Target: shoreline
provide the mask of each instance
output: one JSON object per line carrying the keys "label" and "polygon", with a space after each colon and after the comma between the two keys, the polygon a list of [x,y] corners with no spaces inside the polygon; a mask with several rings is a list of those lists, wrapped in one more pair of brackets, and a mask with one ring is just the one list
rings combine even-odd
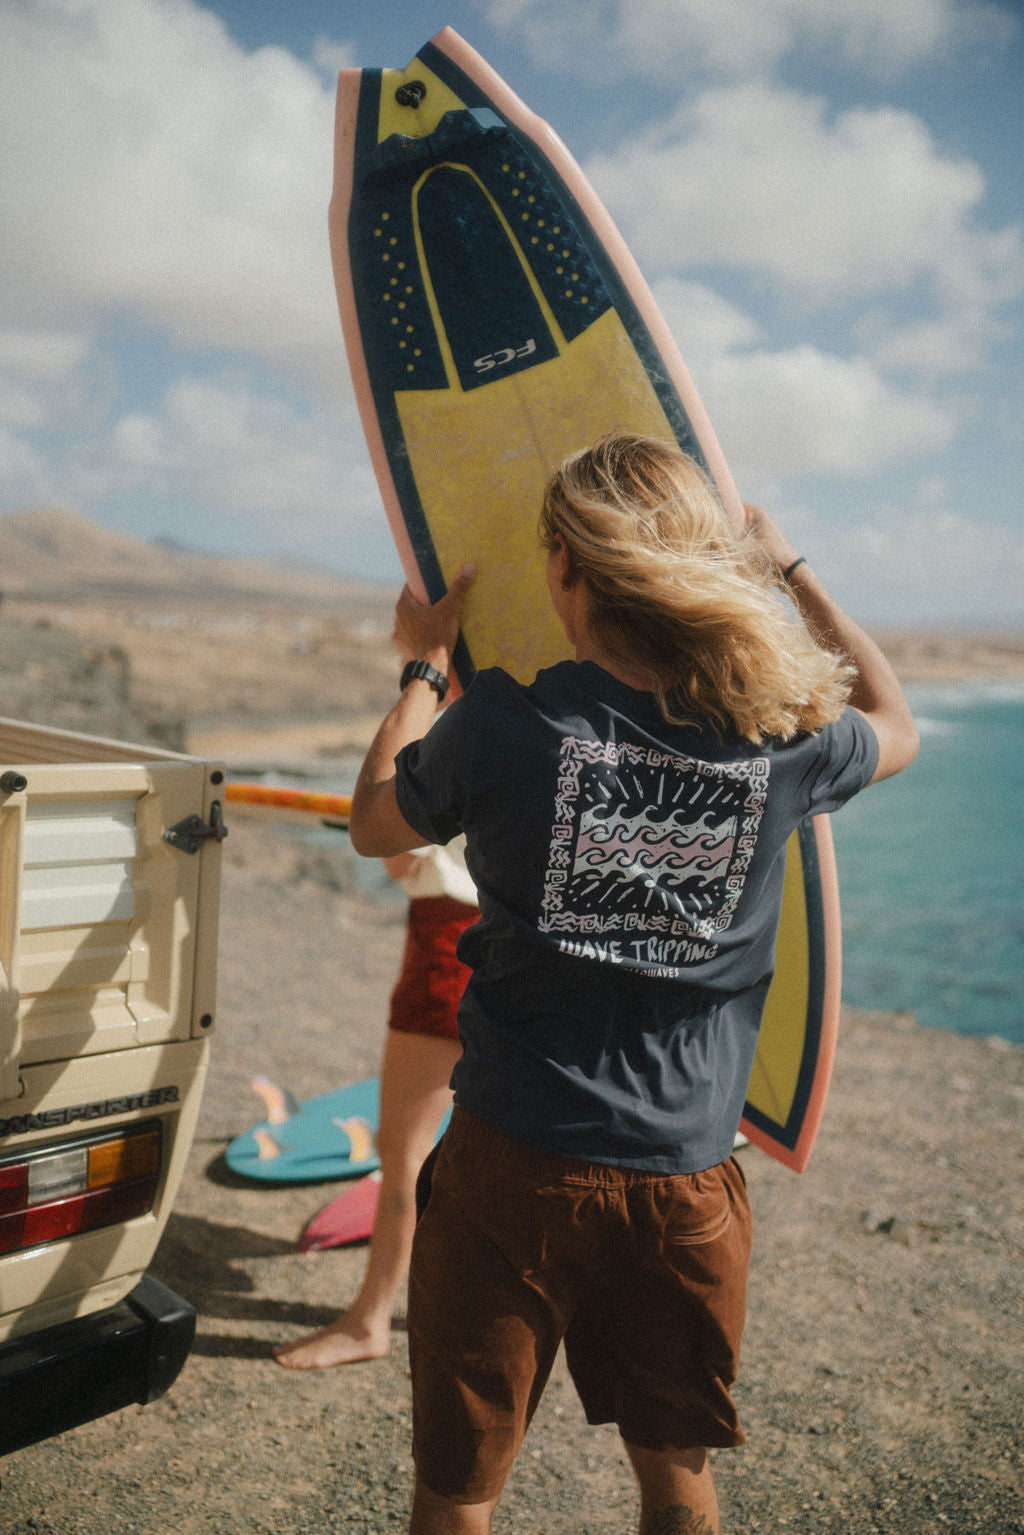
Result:
{"label": "shoreline", "polygon": [[[186,731],[185,749],[198,757],[225,762],[229,772],[274,773],[305,778],[337,776],[358,767],[391,700],[382,700],[381,712],[340,713],[327,718],[271,718],[256,722],[229,720],[196,722]],[[925,670],[908,667],[900,679],[910,689],[946,688],[1015,689],[1024,704],[1024,667],[998,672],[971,669],[966,663],[960,675],[952,675],[949,669],[929,676]]]}
{"label": "shoreline", "polygon": [[[268,740],[289,759],[335,757],[364,747],[394,698],[399,667],[390,639],[393,593],[381,593],[372,621],[363,608],[330,612],[282,600],[273,605],[268,591],[266,609],[257,611],[234,595],[216,604],[175,594],[172,611],[165,611],[143,592],[133,601],[115,605],[86,595],[58,606],[23,595],[5,600],[0,610],[1,680],[21,716],[52,724],[70,674],[87,666],[107,672],[142,720],[177,727],[181,741],[190,735],[192,749],[217,756],[268,755]],[[958,631],[871,629],[902,680],[909,683],[1024,680],[1024,633],[962,633]]]}

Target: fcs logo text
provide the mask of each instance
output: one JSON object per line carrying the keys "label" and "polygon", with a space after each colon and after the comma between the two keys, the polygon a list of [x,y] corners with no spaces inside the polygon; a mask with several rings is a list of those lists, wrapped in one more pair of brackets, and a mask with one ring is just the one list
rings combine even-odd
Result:
{"label": "fcs logo text", "polygon": [[507,347],[486,355],[475,360],[473,366],[479,372],[484,372],[510,363],[517,358],[524,358],[536,351],[536,341],[532,338],[519,348]]}

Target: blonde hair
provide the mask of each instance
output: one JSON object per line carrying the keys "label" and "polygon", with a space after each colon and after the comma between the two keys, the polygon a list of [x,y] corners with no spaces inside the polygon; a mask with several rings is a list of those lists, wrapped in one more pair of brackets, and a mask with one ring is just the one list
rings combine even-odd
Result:
{"label": "blonde hair", "polygon": [[721,731],[730,728],[755,744],[817,731],[843,711],[854,672],[845,659],[822,648],[781,606],[778,578],[760,544],[734,532],[715,489],[700,467],[674,445],[626,433],[612,433],[566,460],[546,485],[539,523],[541,542],[550,551],[564,540],[573,578],[586,582],[591,635],[610,660],[647,678],[666,720],[676,723],[709,721]]}

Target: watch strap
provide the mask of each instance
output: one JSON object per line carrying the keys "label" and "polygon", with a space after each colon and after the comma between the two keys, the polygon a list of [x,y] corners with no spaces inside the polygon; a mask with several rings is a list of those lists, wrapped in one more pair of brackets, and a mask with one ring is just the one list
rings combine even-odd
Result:
{"label": "watch strap", "polygon": [[413,679],[424,679],[436,693],[439,700],[443,700],[449,689],[448,679],[442,672],[424,660],[412,660],[407,663],[403,669],[400,680],[400,690],[404,690]]}

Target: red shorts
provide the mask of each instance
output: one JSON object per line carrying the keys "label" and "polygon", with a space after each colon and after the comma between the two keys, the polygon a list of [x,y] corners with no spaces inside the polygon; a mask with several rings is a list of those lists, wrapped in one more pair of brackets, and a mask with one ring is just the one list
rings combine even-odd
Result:
{"label": "red shorts", "polygon": [[444,896],[412,899],[408,909],[406,939],[401,971],[391,998],[388,1027],[396,1031],[458,1040],[457,1014],[460,1002],[471,972],[456,956],[456,945],[463,931],[478,919],[478,908]]}
{"label": "red shorts", "polygon": [[696,1174],[672,1176],[574,1161],[525,1146],[456,1107],[437,1156],[428,1202],[417,1227],[410,1278],[408,1324],[413,1393],[413,1452],[418,1475],[429,1490],[465,1503],[485,1501],[499,1494],[540,1398],[560,1342],[589,1423],[615,1422],[628,1444],[653,1450],[735,1446],[745,1439],[729,1392],[737,1371],[751,1238],[751,1221],[743,1174],[735,1159]]}

